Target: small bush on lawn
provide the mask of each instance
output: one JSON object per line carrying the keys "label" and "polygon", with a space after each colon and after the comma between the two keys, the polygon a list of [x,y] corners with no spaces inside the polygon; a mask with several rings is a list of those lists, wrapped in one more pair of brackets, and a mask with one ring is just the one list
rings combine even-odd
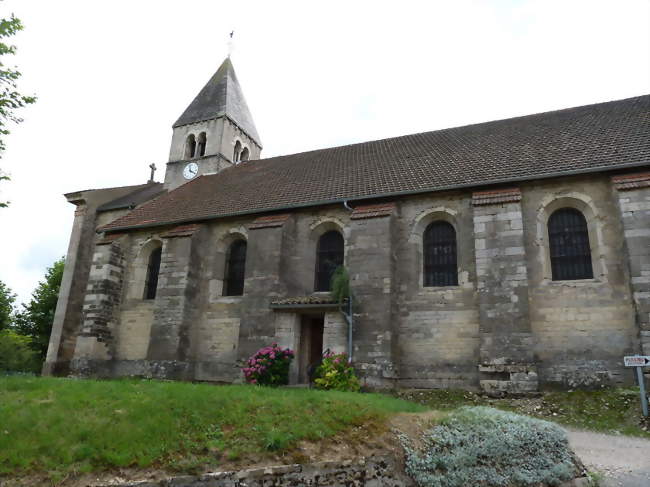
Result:
{"label": "small bush on lawn", "polygon": [[247,366],[242,369],[247,382],[252,384],[274,386],[287,385],[289,377],[289,368],[295,353],[289,349],[282,349],[275,343],[270,346],[260,349],[247,361]]}
{"label": "small bush on lawn", "polygon": [[401,440],[406,451],[406,471],[421,487],[508,486],[536,486],[540,484],[556,485],[573,478],[579,473],[565,433],[559,426],[545,421],[484,407],[463,407],[452,413],[423,435],[423,448],[415,450],[407,438],[402,436]]}
{"label": "small bush on lawn", "polygon": [[315,384],[318,389],[358,392],[360,389],[360,384],[352,366],[348,362],[346,354],[339,354],[329,353],[324,356],[322,364],[318,368],[315,375]]}

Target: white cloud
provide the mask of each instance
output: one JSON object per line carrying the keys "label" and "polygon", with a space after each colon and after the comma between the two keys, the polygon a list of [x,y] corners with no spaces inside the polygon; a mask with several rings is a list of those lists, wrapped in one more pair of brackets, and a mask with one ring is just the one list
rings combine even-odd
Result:
{"label": "white cloud", "polygon": [[131,1],[95,2],[64,0],[5,0],[0,6],[21,18],[27,28],[15,39],[20,53],[14,59],[24,75],[20,87],[39,96],[39,103],[21,112],[26,121],[12,131],[0,167],[11,173],[13,181],[1,184],[2,197],[12,200],[10,209],[1,210],[0,277],[26,301],[48,263],[65,253],[74,210],[61,195],[79,189],[142,183],[148,178],[148,163],[167,161],[172,124],[227,54],[227,34],[235,29],[233,61],[265,147],[263,154],[268,156],[399,135],[627,97],[647,92],[650,85],[650,3],[646,1],[505,1],[297,2]]}

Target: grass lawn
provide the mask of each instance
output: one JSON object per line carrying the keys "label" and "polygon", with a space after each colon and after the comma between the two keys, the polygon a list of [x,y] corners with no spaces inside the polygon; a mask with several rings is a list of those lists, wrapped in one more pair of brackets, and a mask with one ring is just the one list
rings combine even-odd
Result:
{"label": "grass lawn", "polygon": [[32,472],[48,472],[52,478],[70,473],[83,473],[119,467],[157,468],[188,471],[201,465],[218,466],[220,462],[255,455],[277,453],[295,447],[300,440],[317,440],[329,437],[354,426],[376,424],[379,428],[392,413],[425,411],[429,408],[384,395],[317,391],[304,389],[274,389],[251,386],[231,386],[136,380],[99,381],[49,378],[0,377],[0,475],[21,475]]}
{"label": "grass lawn", "polygon": [[468,391],[451,390],[406,391],[398,393],[399,397],[442,411],[449,411],[465,405],[482,405],[519,413],[559,423],[569,427],[600,432],[650,438],[650,421],[642,417],[638,389],[605,389],[596,391],[546,392],[539,397],[516,399],[490,399]]}

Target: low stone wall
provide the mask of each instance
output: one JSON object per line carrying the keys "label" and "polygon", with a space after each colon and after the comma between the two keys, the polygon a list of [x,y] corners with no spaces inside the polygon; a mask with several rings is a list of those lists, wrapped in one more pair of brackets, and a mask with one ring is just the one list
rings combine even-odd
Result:
{"label": "low stone wall", "polygon": [[[332,487],[415,487],[415,483],[403,473],[403,469],[398,465],[394,457],[385,457],[373,457],[356,461],[341,461],[275,466],[237,471],[216,472],[193,476],[179,476],[156,481],[140,481],[118,484],[114,483],[98,485],[93,487],[277,487],[327,486]],[[558,487],[589,487],[589,479],[584,476],[564,483]]]}
{"label": "low stone wall", "polygon": [[[218,472],[194,476],[181,476],[158,481],[143,481],[120,484],[110,484],[110,487],[264,487],[280,486],[284,487],[299,486],[399,487],[416,485],[403,474],[392,457],[373,457],[359,461],[327,462],[276,466],[238,471]],[[104,487],[109,487],[107,483]]]}

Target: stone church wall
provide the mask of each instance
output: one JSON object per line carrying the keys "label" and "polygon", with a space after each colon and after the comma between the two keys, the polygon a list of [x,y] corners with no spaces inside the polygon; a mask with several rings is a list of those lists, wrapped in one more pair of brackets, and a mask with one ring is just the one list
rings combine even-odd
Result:
{"label": "stone church wall", "polygon": [[[396,255],[397,306],[399,377],[398,384],[402,387],[478,387],[477,359],[479,348],[479,323],[475,284],[476,279],[472,220],[471,193],[449,193],[407,199],[401,202],[398,221],[398,243]],[[440,219],[447,221],[455,227],[457,239],[458,273],[458,285],[439,288],[423,287],[422,238],[427,224]]]}
{"label": "stone church wall", "polygon": [[[313,296],[317,241],[324,232],[338,228],[345,240],[345,259],[355,297],[353,359],[366,385],[376,387],[456,387],[489,389],[494,392],[524,392],[548,386],[573,387],[628,383],[632,378],[620,365],[622,355],[642,350],[639,335],[646,337],[647,249],[647,226],[650,190],[645,187],[624,191],[614,188],[608,175],[522,183],[516,188],[478,192],[462,191],[407,197],[395,200],[375,216],[358,216],[339,205],[294,211],[268,219],[248,217],[148,231],[138,231],[115,238],[107,247],[119,250],[123,264],[121,298],[111,304],[111,354],[94,356],[96,373],[231,382],[241,380],[240,364],[258,349],[273,342],[298,349],[301,310],[272,310],[271,301],[290,297]],[[551,281],[546,222],[552,210],[569,205],[578,208],[587,217],[595,279],[579,281]],[[428,223],[440,219],[447,221],[456,229],[459,285],[441,288],[423,287],[422,236]],[[244,296],[222,296],[227,248],[238,237],[248,241]],[[161,243],[163,251],[157,298],[153,301],[143,300],[143,254],[152,241]],[[347,326],[337,310],[326,313],[326,341],[338,350],[346,350]],[[89,270],[91,278],[101,269]]]}
{"label": "stone church wall", "polygon": [[[527,256],[529,270],[531,323],[536,340],[535,353],[542,382],[571,387],[618,383],[631,380],[631,375],[622,368],[622,355],[633,353],[638,333],[634,318],[620,213],[613,195],[609,177],[590,177],[566,178],[560,181],[539,182],[522,186]],[[546,223],[553,210],[567,206],[580,210],[586,216],[592,253],[593,279],[578,281],[552,281],[551,276]]]}

